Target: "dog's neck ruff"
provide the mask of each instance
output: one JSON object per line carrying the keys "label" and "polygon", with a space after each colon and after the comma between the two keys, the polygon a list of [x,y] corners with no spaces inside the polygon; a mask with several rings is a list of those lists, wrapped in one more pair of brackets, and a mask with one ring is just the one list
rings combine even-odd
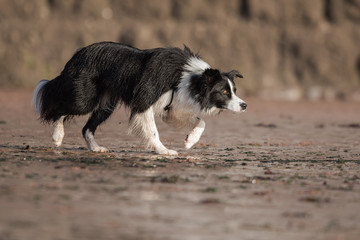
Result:
{"label": "dog's neck ruff", "polygon": [[[211,68],[211,66],[207,63],[198,57],[190,57],[184,67],[184,73],[188,72],[189,73],[196,74],[200,74],[205,70]],[[183,75],[184,77],[184,74]]]}
{"label": "dog's neck ruff", "polygon": [[200,103],[199,103],[195,100],[193,96],[191,96],[189,88],[191,84],[191,78],[195,75],[200,75],[207,69],[211,68],[211,66],[200,58],[193,56],[194,57],[190,57],[184,66],[184,70],[182,74],[181,80],[178,86],[178,90],[176,92],[177,96],[176,94],[177,104],[178,104],[182,107],[186,107],[187,108],[192,107],[195,111],[196,112],[201,112],[201,108]]}

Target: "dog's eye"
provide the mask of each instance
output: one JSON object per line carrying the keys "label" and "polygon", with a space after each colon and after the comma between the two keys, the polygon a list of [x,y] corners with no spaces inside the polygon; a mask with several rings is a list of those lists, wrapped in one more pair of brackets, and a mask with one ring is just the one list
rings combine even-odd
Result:
{"label": "dog's eye", "polygon": [[223,90],[222,93],[224,94],[228,94],[228,91],[227,90]]}

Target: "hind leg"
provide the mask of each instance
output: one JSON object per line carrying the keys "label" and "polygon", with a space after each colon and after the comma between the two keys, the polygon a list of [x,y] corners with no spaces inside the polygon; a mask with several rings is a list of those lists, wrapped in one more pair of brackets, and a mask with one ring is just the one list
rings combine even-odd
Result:
{"label": "hind leg", "polygon": [[54,121],[53,127],[54,125],[54,130],[52,136],[52,138],[56,147],[57,147],[61,146],[64,136],[64,126],[63,124],[64,120],[64,116],[61,116],[61,117]]}
{"label": "hind leg", "polygon": [[83,129],[82,128],[82,133],[87,145],[89,149],[90,150],[96,152],[108,152],[108,149],[104,147],[99,146],[96,142],[94,136],[97,126],[104,122],[112,113],[114,109],[114,108],[109,109],[109,108],[105,109],[98,109],[93,112]]}

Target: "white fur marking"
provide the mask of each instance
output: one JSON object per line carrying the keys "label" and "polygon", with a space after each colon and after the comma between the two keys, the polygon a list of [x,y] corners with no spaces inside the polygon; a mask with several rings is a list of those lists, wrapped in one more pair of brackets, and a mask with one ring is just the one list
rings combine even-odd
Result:
{"label": "white fur marking", "polygon": [[195,101],[195,100],[190,94],[189,88],[191,84],[191,77],[195,75],[200,75],[207,69],[212,67],[207,63],[201,59],[196,57],[190,57],[184,67],[184,70],[182,74],[181,80],[178,86],[178,90],[175,95],[177,101],[175,104],[179,105],[180,108],[187,108],[191,107],[194,111],[195,112],[200,112],[201,108],[198,102]]}
{"label": "white fur marking", "polygon": [[234,91],[234,87],[231,81],[228,79],[229,84],[230,86],[231,92],[231,96],[232,96],[230,101],[229,102],[227,106],[227,109],[235,112],[239,112],[244,111],[241,108],[240,104],[242,103],[246,103],[243,100],[236,96]]}
{"label": "white fur marking", "polygon": [[36,86],[34,91],[33,94],[32,104],[35,109],[35,112],[39,114],[41,113],[42,109],[42,104],[41,93],[45,84],[49,82],[49,80],[41,80]]}
{"label": "white fur marking", "polygon": [[186,149],[190,149],[194,144],[198,142],[205,128],[205,123],[201,118],[196,126],[187,137],[185,141],[185,147]]}
{"label": "white fur marking", "polygon": [[87,129],[85,135],[85,139],[88,147],[91,151],[98,152],[108,152],[108,149],[103,147],[100,147],[96,142],[94,138],[94,135],[89,131],[91,130]]}
{"label": "white fur marking", "polygon": [[191,73],[198,74],[200,74],[205,70],[209,68],[211,68],[210,65],[201,59],[197,57],[190,57],[187,62],[184,68],[187,71]]}
{"label": "white fur marking", "polygon": [[135,114],[133,117],[130,123],[130,130],[141,136],[147,143],[148,148],[152,148],[157,152],[155,153],[166,155],[177,155],[177,151],[167,149],[161,142],[160,140],[158,131],[155,123],[153,107],[151,107],[143,113]]}
{"label": "white fur marking", "polygon": [[64,136],[64,127],[63,123],[64,119],[64,116],[60,117],[57,121],[54,122],[54,129],[53,133],[52,138],[56,147],[57,147],[61,146]]}

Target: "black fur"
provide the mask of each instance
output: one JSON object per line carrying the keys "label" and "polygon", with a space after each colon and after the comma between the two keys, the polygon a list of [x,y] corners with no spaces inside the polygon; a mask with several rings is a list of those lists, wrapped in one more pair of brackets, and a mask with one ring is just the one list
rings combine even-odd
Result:
{"label": "black fur", "polygon": [[88,114],[98,107],[100,101],[105,95],[108,99],[107,108],[99,111],[107,112],[111,112],[118,103],[123,103],[131,109],[131,114],[140,113],[149,108],[162,94],[175,87],[179,83],[186,60],[193,55],[187,47],[183,50],[176,48],[161,48],[146,50],[141,50],[128,46],[116,43],[108,42],[102,42],[93,44],[76,52],[72,58],[68,61],[60,75],[47,83],[43,89],[41,99],[47,99],[42,101],[41,118],[45,121],[56,121],[60,116],[79,115]]}

